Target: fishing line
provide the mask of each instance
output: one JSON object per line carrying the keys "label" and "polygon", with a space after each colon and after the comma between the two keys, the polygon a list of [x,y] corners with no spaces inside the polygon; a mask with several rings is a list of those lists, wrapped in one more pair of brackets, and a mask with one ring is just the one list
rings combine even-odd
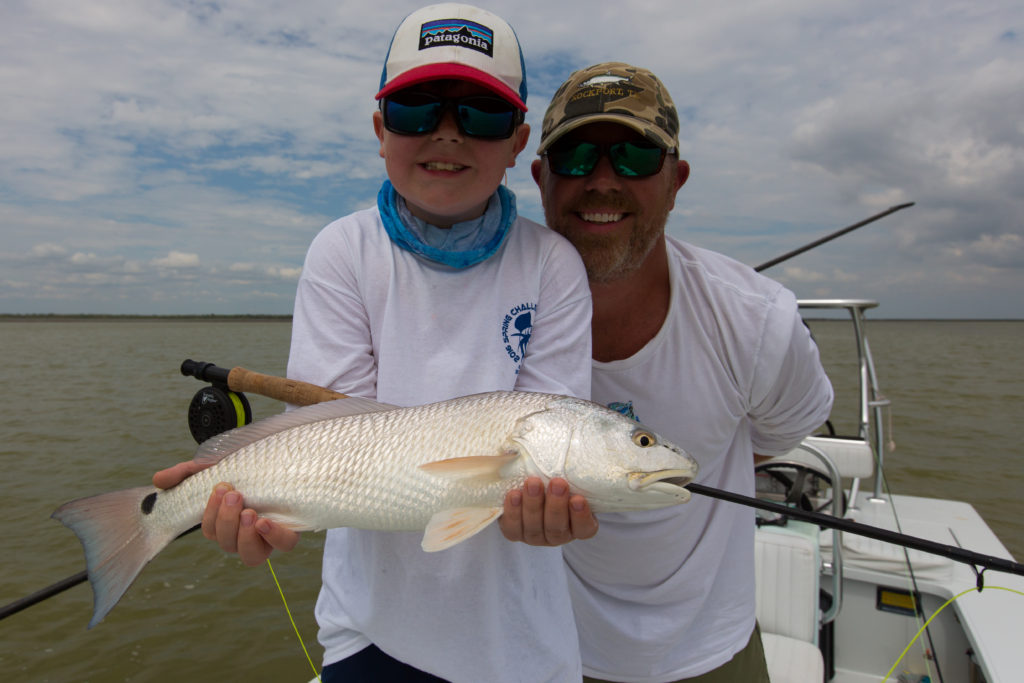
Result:
{"label": "fishing line", "polygon": [[[922,641],[922,655],[927,673],[931,678],[932,670],[928,655],[929,651],[935,655],[931,658],[935,666],[935,673],[939,683],[943,683],[944,679],[931,632],[928,625],[933,617],[926,619],[923,605],[918,603],[919,590],[915,572],[907,546],[901,546],[902,553],[910,584],[910,597],[914,610],[914,619],[921,625],[915,640],[923,630],[928,642],[926,647]],[[875,466],[877,474],[881,479],[882,486],[889,497],[889,506],[898,532],[902,534],[903,530],[896,504],[896,500],[889,486],[880,453],[875,455]],[[892,406],[887,397],[875,388],[875,401],[883,404],[887,426],[885,434],[889,437],[884,446],[890,455],[895,449]],[[900,657],[901,660],[915,641],[911,641]],[[978,591],[982,584],[979,574]],[[973,565],[969,565],[977,573],[977,569]],[[880,443],[879,448],[883,447]]]}
{"label": "fishing line", "polygon": [[[906,546],[902,546],[901,548],[911,584],[911,601],[914,607],[915,618],[920,623],[924,616],[924,606],[917,603],[917,598],[920,594],[915,571]],[[928,641],[927,649],[922,642],[922,653],[929,676],[931,672],[931,668],[927,654],[929,650],[936,655],[933,658],[939,683],[944,682],[934,641],[928,625],[937,612],[924,621],[918,632],[918,637],[923,630]],[[885,471],[879,461],[876,465],[878,474],[881,478],[883,487],[889,496],[889,504],[898,532],[903,533],[902,525],[896,507],[896,501],[890,489]],[[890,453],[894,448],[894,444],[890,430],[890,442]],[[977,573],[977,569],[973,565],[969,566]],[[979,577],[978,591],[980,591],[981,582]],[[889,413],[891,431],[891,409]],[[910,645],[900,658],[904,656]],[[958,539],[956,544],[960,545]]]}
{"label": "fishing line", "polygon": [[291,612],[281,586],[270,562],[269,557],[266,563],[282,600],[286,612],[304,653],[316,677],[316,681],[320,681],[320,674],[310,656]]}
{"label": "fishing line", "polygon": [[[882,679],[880,683],[885,683],[910,649],[920,636],[927,628],[932,620],[933,620],[948,606],[961,597],[974,591],[981,592],[977,587],[967,589],[947,600],[925,623],[918,631],[901,653],[899,657]],[[988,589],[1002,590],[1017,594],[1024,597],[1024,592],[1009,588],[998,586],[987,586]]]}

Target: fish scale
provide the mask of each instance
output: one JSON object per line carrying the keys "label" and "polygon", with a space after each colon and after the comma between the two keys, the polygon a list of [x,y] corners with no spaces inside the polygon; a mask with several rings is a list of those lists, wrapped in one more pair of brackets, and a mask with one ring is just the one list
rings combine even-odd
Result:
{"label": "fish scale", "polygon": [[566,478],[572,492],[585,494],[593,511],[654,509],[686,502],[690,494],[682,487],[696,475],[696,463],[690,456],[629,418],[591,402],[563,396],[522,392],[493,392],[401,409],[364,399],[348,398],[298,409],[216,436],[201,445],[194,459],[207,467],[168,491],[145,486],[77,500],[61,506],[53,515],[77,534],[83,545],[94,594],[94,612],[90,628],[110,611],[145,565],[173,539],[200,521],[208,496],[218,482],[230,483],[257,513],[297,531],[347,526],[384,531],[424,530],[423,549],[440,551],[476,534],[500,516],[505,495],[531,475]]}

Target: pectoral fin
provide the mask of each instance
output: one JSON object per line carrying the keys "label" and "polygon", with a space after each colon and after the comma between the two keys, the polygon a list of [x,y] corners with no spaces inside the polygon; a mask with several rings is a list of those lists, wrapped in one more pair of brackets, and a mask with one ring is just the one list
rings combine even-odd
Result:
{"label": "pectoral fin", "polygon": [[504,468],[517,460],[520,455],[516,452],[510,452],[501,455],[493,456],[472,456],[442,460],[423,464],[418,467],[431,475],[455,480],[468,479],[480,479],[482,484],[499,480],[504,477]]}
{"label": "pectoral fin", "polygon": [[481,507],[463,507],[450,509],[436,513],[431,519],[427,525],[421,545],[425,552],[434,552],[443,550],[459,543],[473,536],[499,517],[504,509],[500,507],[487,508]]}

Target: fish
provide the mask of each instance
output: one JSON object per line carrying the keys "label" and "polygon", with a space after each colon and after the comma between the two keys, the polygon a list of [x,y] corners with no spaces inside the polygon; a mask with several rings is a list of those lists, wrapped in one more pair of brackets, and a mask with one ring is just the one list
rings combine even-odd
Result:
{"label": "fish", "polygon": [[74,500],[59,507],[52,516],[71,529],[82,543],[95,602],[90,629],[110,612],[144,568],[171,541],[200,522],[209,495],[218,482],[229,482],[258,514],[297,532],[344,527],[389,531],[424,531],[421,545],[425,552],[438,552],[474,536],[500,517],[506,493],[523,485],[527,477],[565,478],[571,492],[585,495],[593,512],[654,509],[685,503],[691,496],[685,486],[697,475],[697,463],[689,454],[629,417],[593,402],[567,396],[517,391],[476,394],[413,407],[398,407],[355,396],[299,408],[217,435],[201,443],[193,459],[207,467],[166,491],[147,485]]}

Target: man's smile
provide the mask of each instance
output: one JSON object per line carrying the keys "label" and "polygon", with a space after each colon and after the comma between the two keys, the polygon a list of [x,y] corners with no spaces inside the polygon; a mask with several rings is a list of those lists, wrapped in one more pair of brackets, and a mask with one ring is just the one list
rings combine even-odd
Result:
{"label": "man's smile", "polygon": [[601,224],[617,222],[621,220],[625,217],[625,213],[617,212],[580,211],[576,214],[584,221],[592,223],[599,223]]}

